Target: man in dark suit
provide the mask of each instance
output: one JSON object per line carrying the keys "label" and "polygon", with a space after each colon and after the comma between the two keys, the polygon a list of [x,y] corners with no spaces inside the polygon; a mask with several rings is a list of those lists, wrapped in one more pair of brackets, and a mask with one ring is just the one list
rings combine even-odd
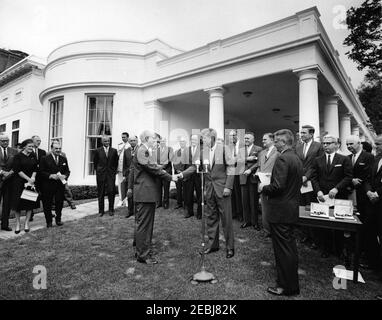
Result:
{"label": "man in dark suit", "polygon": [[[353,177],[351,161],[348,157],[337,153],[339,142],[338,138],[330,135],[324,136],[322,144],[325,152],[325,154],[315,159],[313,166],[313,173],[311,178],[314,191],[320,201],[325,202],[324,195],[327,195],[331,198],[344,199],[348,199],[348,191],[347,189],[350,185]],[[327,257],[329,253],[331,245],[330,239],[332,238],[330,230],[321,230],[319,233],[319,240],[323,248],[322,257]],[[338,256],[341,254],[343,247],[343,232],[337,231],[335,233],[335,245]]]}
{"label": "man in dark suit", "polygon": [[103,146],[95,150],[94,155],[93,161],[96,172],[96,176],[98,196],[98,203],[100,218],[104,215],[104,202],[105,192],[108,196],[109,208],[109,215],[112,216],[114,215],[115,184],[115,182],[118,164],[118,155],[117,150],[110,146],[110,137],[106,136],[102,136],[102,142]]}
{"label": "man in dark suit", "polygon": [[[378,235],[379,240],[376,250],[372,251],[373,256],[371,257],[371,261],[368,263],[372,263],[375,265],[375,269],[381,273],[382,273],[382,203],[382,135],[378,135],[375,140],[376,152],[376,157],[372,169],[371,178],[365,185],[366,194],[368,198],[371,205],[371,210],[369,218],[370,220],[370,227],[371,227],[368,231],[370,234],[370,238],[374,238],[374,241]],[[381,294],[379,299],[382,299]],[[375,243],[373,240],[373,246]]]}
{"label": "man in dark suit", "polygon": [[355,193],[356,204],[357,210],[360,214],[360,219],[363,224],[361,236],[361,248],[363,252],[365,252],[368,263],[368,267],[375,267],[376,261],[372,261],[375,254],[375,250],[377,247],[376,240],[376,236],[372,236],[373,232],[369,232],[376,226],[370,225],[373,223],[371,219],[371,205],[367,196],[365,186],[371,179],[372,168],[374,163],[374,156],[368,152],[364,151],[359,136],[349,136],[346,140],[347,149],[352,153],[348,156],[352,163],[353,171],[353,177],[351,185],[348,187],[349,191]]}
{"label": "man in dark suit", "polygon": [[[303,166],[303,174],[302,181],[304,186],[307,186],[308,182],[311,181],[313,171],[313,167],[314,159],[324,154],[324,150],[319,142],[314,141],[315,127],[308,125],[303,125],[300,134],[301,143],[296,144],[296,152],[298,156],[302,162]],[[305,235],[301,242],[306,243],[311,242],[311,248],[316,249],[317,247],[315,238],[316,236],[314,230],[310,228],[303,228]],[[315,197],[313,191],[312,192],[302,193],[300,199],[300,206],[310,206],[311,201],[315,201]]]}
{"label": "man in dark suit", "polygon": [[[196,193],[197,211],[196,219],[201,219],[202,215],[202,197],[201,180],[200,175],[195,172],[187,178],[183,179],[184,186],[185,204],[186,210],[185,219],[195,215],[194,214],[193,206],[194,200],[194,189]],[[195,164],[195,161],[200,160],[200,136],[195,134],[191,136],[191,145],[188,149],[189,160],[189,164],[185,168]]]}
{"label": "man in dark suit", "polygon": [[[133,163],[132,161],[135,155],[138,148],[138,138],[135,134],[129,138],[129,142],[131,147],[131,162],[130,167],[128,171],[128,175],[129,176],[125,177],[128,187],[127,193],[128,211],[127,215],[124,217],[128,218],[133,215],[134,215],[135,211],[135,208],[133,200],[133,184],[134,174]],[[129,188],[129,185],[129,184],[131,180],[131,184]]]}
{"label": "man in dark suit", "polygon": [[[167,146],[165,137],[159,140],[160,143],[157,150],[157,161],[158,165],[162,167],[167,173],[172,174],[172,166],[171,159],[173,159],[174,153],[172,147]],[[164,209],[168,209],[169,207],[170,182],[166,180],[162,179],[157,179],[158,185],[160,192],[159,202],[158,203],[157,208],[163,206]]]}
{"label": "man in dark suit", "polygon": [[234,178],[232,193],[231,197],[232,205],[232,212],[233,218],[240,220],[238,221],[243,221],[243,211],[241,190],[240,181],[240,168],[238,168],[238,162],[237,162],[239,155],[240,149],[244,149],[244,144],[238,140],[238,134],[236,130],[230,130],[228,138],[228,143],[226,147],[227,157],[229,158],[230,164],[236,168]]}
{"label": "man in dark suit", "polygon": [[294,295],[299,294],[298,265],[298,255],[295,237],[294,236],[294,227],[299,215],[299,193],[302,183],[303,168],[301,162],[296,154],[293,150],[294,138],[293,134],[290,130],[285,129],[275,132],[275,146],[281,154],[276,160],[272,171],[271,180],[269,185],[264,185],[260,183],[259,190],[264,194],[269,210],[267,218],[270,225],[271,234],[275,257],[277,273],[277,286],[268,288],[269,293],[277,295]]}
{"label": "man in dark suit", "polygon": [[135,235],[136,255],[137,261],[141,263],[152,264],[159,263],[156,259],[152,257],[150,249],[152,238],[156,203],[159,199],[159,191],[156,179],[161,178],[171,182],[172,176],[160,167],[158,166],[156,157],[152,149],[155,142],[155,133],[149,130],[146,130],[140,135],[141,143],[134,157],[133,161],[134,179],[129,181],[129,190],[133,181],[133,198],[136,206],[135,225]]}
{"label": "man in dark suit", "polygon": [[[179,143],[180,147],[179,149],[175,151],[174,156],[172,160],[175,173],[175,174],[179,174],[185,170],[189,167],[189,156],[188,152],[187,143],[185,137],[181,137]],[[183,208],[184,207],[183,202],[184,204],[184,183],[182,180],[178,180],[176,183],[177,199],[177,205],[175,209]]]}
{"label": "man in dark suit", "polygon": [[13,157],[19,152],[15,149],[9,147],[9,137],[4,134],[0,134],[0,204],[2,200],[2,207],[1,230],[10,231],[13,231],[9,226],[9,216],[11,208],[12,185],[13,181],[13,174],[12,165]]}
{"label": "man in dark suit", "polygon": [[245,147],[239,150],[238,166],[240,169],[240,174],[239,179],[241,187],[241,191],[244,223],[241,226],[241,228],[246,228],[252,225],[255,230],[260,230],[260,226],[258,221],[259,209],[258,181],[253,175],[257,170],[258,167],[257,162],[259,154],[262,150],[262,148],[254,144],[254,133],[250,132],[247,132],[244,137]]}
{"label": "man in dark suit", "polygon": [[208,210],[206,211],[207,225],[207,232],[209,240],[205,253],[208,254],[219,250],[219,222],[221,219],[226,245],[226,258],[232,258],[234,255],[234,236],[232,222],[231,195],[232,191],[235,169],[230,162],[228,155],[223,144],[217,144],[216,139],[217,135],[216,130],[210,128],[203,129],[201,133],[203,141],[203,148],[201,158],[201,164],[208,162],[207,169],[207,173],[204,175],[205,179],[205,187],[207,204]]}
{"label": "man in dark suit", "polygon": [[[34,135],[31,139],[33,140],[34,146],[34,153],[36,157],[38,164],[38,168],[40,164],[42,158],[46,156],[46,152],[45,150],[40,148],[41,143],[41,139],[38,135]],[[41,182],[41,176],[38,170],[36,177],[36,181],[35,183],[37,190],[41,190],[42,187]],[[32,211],[30,221],[34,221],[33,220],[34,213],[32,209]]]}
{"label": "man in dark suit", "polygon": [[57,226],[63,226],[61,219],[64,199],[65,185],[70,174],[70,172],[67,159],[61,155],[61,145],[57,142],[52,142],[51,149],[51,153],[47,156],[43,157],[40,162],[41,183],[42,189],[42,196],[44,213],[47,225],[48,228],[52,226],[52,203],[54,197],[56,215],[55,220]]}

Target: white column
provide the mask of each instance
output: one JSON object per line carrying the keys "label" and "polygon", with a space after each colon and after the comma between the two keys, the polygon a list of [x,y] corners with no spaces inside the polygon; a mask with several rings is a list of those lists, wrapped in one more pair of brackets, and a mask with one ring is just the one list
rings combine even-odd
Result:
{"label": "white column", "polygon": [[336,137],[339,137],[339,125],[338,106],[338,102],[340,98],[339,94],[333,96],[328,98],[326,101],[324,108],[324,131],[328,134],[332,135]]}
{"label": "white column", "polygon": [[358,125],[354,125],[352,128],[352,135],[354,135],[360,137],[360,129]]}
{"label": "white column", "polygon": [[209,127],[215,129],[217,132],[217,138],[224,139],[224,87],[215,87],[214,88],[210,88],[203,91],[208,92],[209,96]]}
{"label": "white column", "polygon": [[303,125],[312,125],[315,129],[315,135],[314,139],[319,141],[320,137],[319,107],[318,92],[318,77],[317,77],[319,70],[315,68],[313,69],[308,69],[296,72],[299,78],[299,126],[300,130]]}
{"label": "white column", "polygon": [[162,111],[163,111],[161,103],[157,100],[152,100],[154,101],[149,101],[144,103],[146,111],[144,115],[144,126],[141,130],[148,129],[149,129],[159,133],[162,117]]}
{"label": "white column", "polygon": [[340,132],[341,148],[340,146],[341,153],[346,154],[350,154],[346,146],[346,140],[351,134],[351,114],[349,113],[345,113],[347,114],[342,114],[340,117]]}

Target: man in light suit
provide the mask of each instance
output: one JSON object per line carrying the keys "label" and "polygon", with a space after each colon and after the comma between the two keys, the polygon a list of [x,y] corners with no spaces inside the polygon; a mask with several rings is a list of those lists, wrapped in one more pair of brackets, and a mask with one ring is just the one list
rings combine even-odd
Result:
{"label": "man in light suit", "polygon": [[108,195],[109,209],[109,215],[112,216],[114,215],[115,184],[115,180],[117,171],[118,163],[118,151],[110,146],[110,137],[106,136],[102,136],[102,142],[103,146],[95,150],[94,155],[93,161],[96,172],[96,177],[98,196],[98,204],[100,217],[104,216],[104,198],[106,193]]}
{"label": "man in light suit", "polygon": [[133,181],[129,179],[129,189],[133,186],[133,198],[136,207],[134,243],[136,247],[136,257],[138,262],[152,265],[159,262],[152,256],[150,248],[152,239],[156,204],[159,199],[159,191],[156,179],[158,178],[170,181],[174,178],[157,164],[157,158],[155,152],[153,152],[153,145],[156,141],[155,132],[148,130],[144,130],[140,136],[141,144],[135,154],[133,161],[134,178]]}
{"label": "man in light suit", "polygon": [[[280,153],[279,153],[274,145],[274,133],[265,133],[262,140],[264,149],[258,157],[257,165],[258,167],[258,172],[271,174],[273,169],[274,164]],[[267,232],[266,237],[270,237],[270,229],[269,224],[267,219],[269,208],[266,206],[267,202],[265,201],[264,194],[261,194],[262,219],[263,228]]]}
{"label": "man in light suit", "polygon": [[[161,138],[159,141],[160,143],[157,150],[157,161],[158,165],[162,167],[167,173],[172,174],[172,164],[171,160],[173,159],[174,153],[172,147],[168,146],[167,147],[166,138]],[[162,207],[167,210],[169,207],[170,182],[166,180],[162,179],[157,179],[158,184],[160,192],[159,203],[158,201],[157,208]]]}
{"label": "man in light suit", "polygon": [[[353,176],[353,172],[351,162],[349,158],[341,154],[337,153],[339,142],[339,138],[329,135],[324,136],[322,144],[325,152],[325,154],[315,159],[313,165],[312,184],[315,194],[320,201],[326,201],[322,196],[327,195],[331,198],[342,199],[348,199],[349,192],[347,188],[350,186]],[[332,244],[330,240],[332,238],[330,230],[320,230],[319,235],[320,241],[323,248],[322,257],[328,257]],[[344,241],[343,237],[344,233],[339,231],[335,231],[335,242],[334,244],[337,255],[341,255],[343,249]]]}
{"label": "man in light suit", "polygon": [[[179,174],[185,170],[189,167],[189,156],[188,152],[187,143],[185,137],[181,137],[179,141],[180,148],[174,152],[173,163],[175,174]],[[174,209],[184,208],[184,204],[183,206],[185,196],[184,193],[184,182],[180,180],[179,179],[176,183],[177,199],[177,205]]]}
{"label": "man in light suit", "polygon": [[[374,252],[375,256],[372,257],[372,261],[374,261],[376,265],[376,269],[380,274],[381,279],[382,277],[382,135],[378,135],[375,140],[376,152],[376,157],[372,168],[371,177],[369,181],[365,184],[365,188],[367,196],[371,205],[370,220],[370,225],[375,227],[367,231],[371,233],[370,236],[375,238],[378,237],[380,242],[377,242],[377,252]],[[382,301],[382,294],[376,297]]]}
{"label": "man in light suit", "polygon": [[370,182],[374,160],[374,156],[368,152],[364,151],[359,136],[352,135],[346,138],[346,145],[351,154],[348,156],[352,163],[353,171],[353,177],[351,185],[348,187],[349,191],[355,193],[356,206],[361,222],[363,223],[361,235],[361,251],[366,254],[367,264],[363,263],[361,266],[375,269],[377,265],[377,261],[373,258],[376,256],[377,246],[377,238],[373,229],[375,228],[373,219],[371,219],[371,204],[367,196],[365,187],[368,182]]}
{"label": "man in light suit", "polygon": [[[129,135],[127,132],[123,132],[121,136],[122,140],[122,142],[118,144],[118,158],[117,179],[117,183],[119,196],[119,200],[117,206],[121,206],[125,205],[127,188],[126,189],[127,183],[127,181],[124,174],[124,170],[126,170],[126,168],[124,168],[124,159],[125,151],[131,147],[128,141],[129,137]],[[127,153],[131,154],[131,150]],[[130,166],[131,161],[128,161]]]}
{"label": "man in light suit", "polygon": [[[308,182],[311,181],[313,171],[313,167],[314,159],[324,154],[324,150],[319,142],[314,141],[315,127],[308,125],[303,125],[300,134],[301,143],[296,144],[296,152],[301,161],[302,161],[304,174],[302,178],[303,186],[307,186]],[[302,240],[302,243],[311,243],[310,247],[313,249],[317,248],[316,240],[317,236],[312,228],[301,228],[305,234]],[[313,191],[312,192],[302,193],[300,197],[300,206],[310,206],[311,202],[316,200]]]}
{"label": "man in light suit", "polygon": [[270,225],[271,234],[275,257],[277,273],[277,283],[276,287],[269,287],[268,292],[279,296],[284,295],[290,296],[299,294],[298,265],[298,256],[296,242],[294,235],[294,228],[299,216],[299,193],[302,183],[303,168],[301,162],[293,149],[294,138],[293,134],[290,130],[284,129],[275,132],[275,145],[277,149],[281,154],[276,160],[272,172],[270,185],[264,185],[260,183],[259,190],[264,194],[269,210],[268,220]]}
{"label": "man in light suit", "polygon": [[[238,163],[242,162],[244,166],[239,177],[241,187],[241,191],[243,212],[243,218],[244,222],[241,226],[241,228],[246,228],[252,225],[255,230],[261,230],[258,222],[259,206],[258,182],[253,175],[257,169],[257,164],[258,156],[262,149],[261,147],[254,145],[254,132],[247,132],[244,137],[245,144],[245,148],[240,149]],[[238,167],[241,167],[240,163]]]}
{"label": "man in light suit", "polygon": [[12,164],[13,158],[18,152],[16,149],[9,147],[9,139],[8,135],[4,134],[0,134],[0,204],[2,200],[2,207],[1,230],[10,231],[13,231],[9,226],[9,216],[11,208],[12,186],[14,173],[12,169]]}

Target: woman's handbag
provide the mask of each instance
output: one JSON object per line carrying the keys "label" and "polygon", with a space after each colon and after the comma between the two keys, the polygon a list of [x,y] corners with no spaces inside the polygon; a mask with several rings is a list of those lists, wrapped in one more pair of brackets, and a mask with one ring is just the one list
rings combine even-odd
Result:
{"label": "woman's handbag", "polygon": [[39,194],[38,193],[34,187],[28,187],[24,189],[21,195],[21,199],[27,200],[29,201],[36,202],[38,198]]}

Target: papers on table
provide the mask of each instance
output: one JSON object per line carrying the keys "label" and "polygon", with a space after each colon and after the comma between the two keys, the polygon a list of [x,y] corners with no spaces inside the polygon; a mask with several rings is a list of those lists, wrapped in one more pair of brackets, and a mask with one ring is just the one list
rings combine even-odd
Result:
{"label": "papers on table", "polygon": [[334,208],[334,217],[337,218],[342,219],[346,219],[355,220],[355,218],[353,216],[353,208],[352,206],[344,205],[338,205],[336,204]]}
{"label": "papers on table", "polygon": [[329,206],[325,204],[317,203],[311,203],[310,214],[312,216],[323,218],[329,218]]}
{"label": "papers on table", "polygon": [[310,192],[314,191],[313,190],[312,184],[310,180],[309,181],[308,179],[307,184],[305,187],[303,184],[300,190],[300,191],[302,194]]}
{"label": "papers on table", "polygon": [[[339,278],[349,280],[353,280],[353,271],[342,268],[337,267],[333,267],[333,272],[337,278]],[[360,272],[358,272],[358,282],[360,282],[365,283],[365,282]]]}
{"label": "papers on table", "polygon": [[270,183],[271,177],[271,173],[256,172],[255,176],[256,174],[259,177],[260,181],[263,185],[269,185]]}
{"label": "papers on table", "polygon": [[321,200],[317,198],[317,200],[320,202],[318,203],[324,204],[330,207],[333,207],[335,204],[335,198],[331,199],[328,194],[323,196],[324,200],[325,201],[319,201]]}

